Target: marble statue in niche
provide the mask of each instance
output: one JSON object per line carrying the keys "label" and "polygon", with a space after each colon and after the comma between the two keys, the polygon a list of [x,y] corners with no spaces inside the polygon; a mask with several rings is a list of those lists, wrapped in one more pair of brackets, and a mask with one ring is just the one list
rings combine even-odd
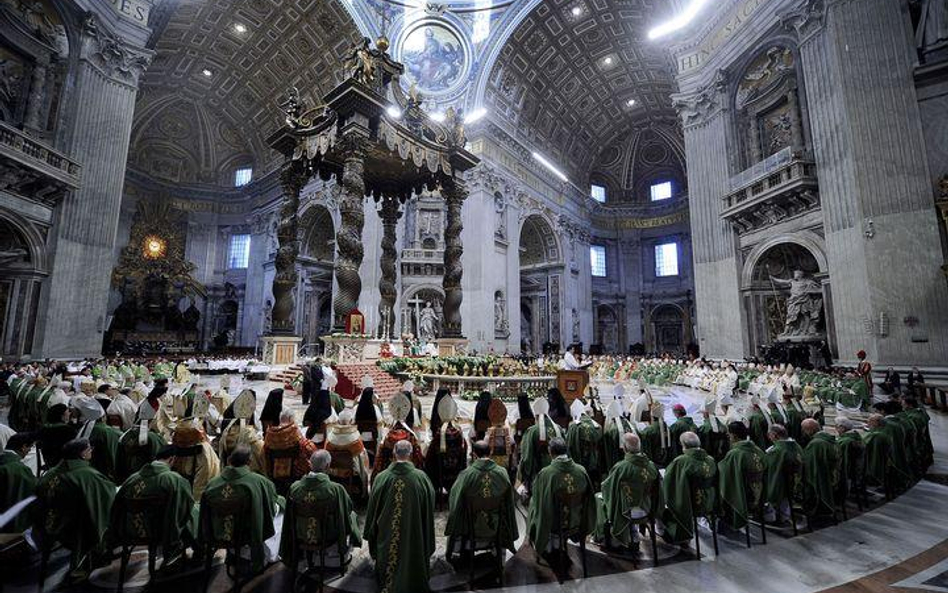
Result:
{"label": "marble statue in niche", "polygon": [[499,191],[494,194],[494,202],[497,221],[496,222],[495,237],[506,240],[507,236],[506,213],[506,205],[504,197]]}
{"label": "marble statue in niche", "polygon": [[432,304],[429,300],[418,314],[418,337],[424,342],[430,342],[436,339],[438,336],[439,316],[437,311],[433,308]]}
{"label": "marble statue in niche", "polygon": [[803,271],[798,269],[793,271],[792,279],[784,279],[770,276],[770,280],[777,286],[786,286],[790,287],[790,293],[786,300],[786,317],[783,331],[777,339],[787,339],[813,337],[820,335],[817,327],[822,314],[822,288],[819,282],[805,275]]}
{"label": "marble statue in niche", "polygon": [[494,320],[495,336],[500,337],[507,337],[509,334],[509,325],[507,319],[506,306],[505,297],[503,291],[496,291],[494,299]]}

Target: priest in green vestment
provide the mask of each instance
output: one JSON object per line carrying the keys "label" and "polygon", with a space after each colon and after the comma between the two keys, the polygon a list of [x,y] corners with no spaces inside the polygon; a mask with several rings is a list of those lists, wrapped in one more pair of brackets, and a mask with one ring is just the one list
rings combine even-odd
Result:
{"label": "priest in green vestment", "polygon": [[681,454],[683,450],[680,443],[681,435],[687,432],[693,432],[697,433],[697,427],[693,419],[688,416],[685,407],[681,404],[675,404],[672,409],[673,414],[676,420],[668,427],[670,448],[670,454],[669,461]]}
{"label": "priest in green vestment", "polygon": [[768,447],[768,434],[772,421],[767,411],[763,409],[762,403],[758,397],[754,396],[752,399],[752,408],[748,419],[749,421],[750,437],[758,447],[764,450]]}
{"label": "priest in green vestment", "polygon": [[[252,570],[261,571],[267,558],[265,541],[275,535],[274,518],[278,505],[282,506],[284,501],[277,493],[274,483],[262,475],[252,472],[249,466],[252,454],[249,446],[242,444],[235,447],[228,460],[228,464],[217,477],[210,481],[202,495],[200,506],[201,524],[205,524],[204,514],[215,501],[226,499],[239,488],[250,497],[250,514],[244,527],[249,530],[251,543],[250,550]],[[211,528],[216,532],[225,530],[225,525],[212,524]]]}
{"label": "priest in green vestment", "polygon": [[513,489],[507,470],[493,461],[490,456],[491,449],[487,440],[473,443],[472,450],[476,459],[464,470],[458,476],[451,489],[449,499],[449,511],[445,532],[448,537],[447,552],[448,557],[455,552],[464,552],[460,549],[459,542],[460,537],[470,537],[470,518],[468,500],[475,497],[486,499],[502,497],[502,504],[496,514],[478,513],[474,520],[473,528],[475,538],[479,540],[493,538],[493,534],[499,531],[499,538],[503,546],[515,554],[515,542],[519,535],[515,514]]}
{"label": "priest in green vestment", "polygon": [[[361,547],[362,536],[350,496],[343,485],[332,482],[327,472],[331,464],[332,458],[330,452],[324,449],[315,451],[310,457],[309,462],[311,471],[293,483],[287,496],[287,509],[283,519],[280,546],[280,555],[283,562],[291,567],[305,559],[303,555],[296,557],[296,543],[317,545],[335,540],[336,546],[329,553],[337,553],[340,549],[345,557],[352,547]],[[335,525],[313,527],[313,519],[296,516],[296,505],[325,501],[335,510]]]}
{"label": "priest in green vestment", "polygon": [[[799,501],[802,495],[803,449],[794,440],[790,439],[785,427],[779,424],[772,424],[768,432],[768,439],[773,443],[766,451],[766,468],[767,472],[766,501],[774,509],[779,511],[782,519],[789,519],[789,505]],[[797,472],[793,474],[792,483],[789,470],[792,468],[797,468]]]}
{"label": "priest in green vestment", "polygon": [[606,420],[604,425],[602,442],[603,448],[603,472],[606,476],[616,464],[624,459],[625,453],[623,442],[624,435],[636,433],[635,428],[629,420],[624,417],[621,402],[616,398],[606,409]]}
{"label": "priest in green vestment", "polygon": [[929,426],[930,418],[926,410],[921,406],[916,398],[912,396],[902,397],[903,412],[900,414],[915,425],[916,445],[916,463],[919,470],[919,475],[924,475],[933,462],[933,446]]}
{"label": "priest in green vestment", "polygon": [[659,467],[665,467],[672,459],[668,425],[665,422],[663,417],[664,411],[663,405],[659,402],[654,402],[643,416],[648,424],[641,432],[642,449],[644,454]]}
{"label": "priest in green vestment", "polygon": [[602,446],[602,430],[600,426],[590,415],[586,404],[580,399],[575,399],[570,407],[572,421],[568,428],[566,437],[569,456],[576,462],[583,466],[595,486],[601,482]]}
{"label": "priest in green vestment", "polygon": [[192,497],[191,486],[185,478],[171,469],[170,462],[175,453],[174,447],[166,446],[160,450],[152,461],[148,462],[125,480],[116,494],[111,513],[110,539],[117,545],[130,537],[136,537],[139,527],[140,517],[127,513],[127,503],[133,500],[158,498],[161,502],[161,521],[162,529],[160,545],[162,550],[163,568],[173,564],[186,546],[194,548],[196,543],[198,510]]}
{"label": "priest in green vestment", "polygon": [[816,420],[807,417],[801,424],[801,432],[809,439],[803,453],[804,470],[803,483],[803,508],[808,516],[832,516],[835,510],[839,479],[839,453],[835,436],[823,431]]}
{"label": "priest in green vestment", "polygon": [[901,407],[895,402],[885,402],[885,404],[878,404],[874,407],[884,415],[884,421],[882,425],[882,430],[888,433],[891,439],[891,452],[895,466],[900,470],[896,476],[896,480],[892,482],[897,494],[908,489],[914,481],[913,460],[913,444],[910,439],[909,432],[898,417],[893,414],[894,410]]}
{"label": "priest in green vestment", "polygon": [[596,515],[596,508],[594,500],[594,487],[585,469],[569,458],[566,442],[561,438],[555,438],[550,441],[549,450],[553,459],[549,465],[541,470],[537,476],[531,496],[528,517],[528,535],[537,554],[545,554],[549,546],[551,537],[556,531],[554,524],[564,511],[558,498],[559,494],[583,494],[579,508],[570,509],[570,530],[578,529],[583,533],[590,533],[595,529]]}
{"label": "priest in green vestment", "polygon": [[364,534],[375,566],[376,580],[383,593],[428,593],[429,561],[435,549],[434,518],[434,488],[426,474],[411,463],[412,444],[404,439],[393,444],[394,463],[374,478],[366,515]]}
{"label": "priest in green vestment", "polygon": [[154,423],[157,413],[150,400],[144,398],[138,406],[136,422],[127,430],[122,435],[119,442],[115,468],[116,478],[123,481],[153,460],[166,443]]}
{"label": "priest in green vestment", "polygon": [[527,492],[531,491],[533,481],[540,471],[552,461],[548,448],[548,444],[553,438],[562,437],[561,428],[549,417],[549,400],[542,396],[533,401],[532,408],[535,419],[535,424],[527,429],[521,441],[521,453],[519,469],[519,477]]}
{"label": "priest in green vestment", "polygon": [[714,410],[715,406],[715,401],[711,400],[706,403],[704,410],[702,410],[702,424],[697,427],[696,431],[701,441],[701,447],[719,463],[729,451],[730,444],[727,427],[722,422],[715,414]]}
{"label": "priest in green vestment", "polygon": [[87,555],[100,547],[109,523],[110,511],[115,494],[115,486],[109,479],[90,464],[93,451],[88,439],[78,438],[65,443],[62,450],[62,460],[41,477],[36,488],[37,502],[34,506],[34,530],[41,539],[45,537],[58,542],[73,553],[71,567],[76,570],[83,566]]}
{"label": "priest in green vestment", "polygon": [[765,473],[765,453],[749,437],[749,431],[744,423],[736,421],[728,424],[728,436],[731,444],[728,452],[718,464],[720,507],[723,520],[734,530],[742,530],[753,517],[764,496],[765,475],[761,475],[760,488],[747,492],[748,474]]}
{"label": "priest in green vestment", "polygon": [[897,461],[894,455],[894,449],[891,433],[885,429],[886,419],[880,414],[871,414],[867,421],[867,431],[864,436],[866,459],[866,478],[867,484],[884,488],[889,495],[894,495],[906,488],[912,478],[910,471],[904,464]]}
{"label": "priest in green vestment", "polygon": [[118,448],[122,433],[104,422],[105,412],[100,403],[92,397],[84,396],[77,396],[71,402],[74,411],[78,413],[80,426],[78,438],[87,438],[93,449],[92,457],[90,463],[95,468],[111,479],[115,480],[115,465]]}
{"label": "priest in green vestment", "polygon": [[841,499],[844,500],[848,497],[851,484],[860,482],[864,479],[866,466],[865,444],[862,437],[855,429],[856,425],[853,421],[846,417],[838,415],[835,420],[836,424],[837,438],[836,442],[839,456],[839,479],[843,481],[840,493]]}
{"label": "priest in green vestment", "polygon": [[597,522],[595,536],[597,541],[611,542],[628,549],[637,548],[639,536],[638,529],[629,522],[629,515],[643,517],[653,512],[657,518],[662,508],[661,493],[656,484],[659,474],[653,462],[641,452],[641,440],[635,433],[627,433],[622,436],[624,458],[613,466],[607,478],[603,481],[601,496],[597,496]]}
{"label": "priest in green vestment", "polygon": [[[32,433],[16,433],[10,437],[6,444],[6,448],[0,455],[0,510],[7,510],[17,503],[33,495],[37,482],[36,477],[23,460],[29,453],[33,446],[35,439]],[[29,506],[10,522],[5,525],[0,525],[0,533],[21,533],[29,527],[31,522]]]}
{"label": "priest in green vestment", "polygon": [[[679,439],[683,452],[670,463],[666,469],[663,482],[663,495],[666,505],[664,516],[665,532],[664,539],[672,544],[686,542],[695,536],[693,528],[693,519],[696,514],[703,515],[712,511],[716,505],[716,482],[717,468],[713,459],[700,446],[700,439],[695,432],[684,432]],[[691,488],[692,481],[707,481],[710,487],[699,489],[697,497],[698,505],[693,507]]]}

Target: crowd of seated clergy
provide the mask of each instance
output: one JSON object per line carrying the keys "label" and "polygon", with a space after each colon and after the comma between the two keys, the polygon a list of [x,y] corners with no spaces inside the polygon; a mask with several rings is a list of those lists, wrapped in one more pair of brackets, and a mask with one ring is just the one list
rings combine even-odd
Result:
{"label": "crowd of seated clergy", "polygon": [[[923,477],[933,458],[928,414],[913,396],[897,397],[878,403],[864,425],[838,415],[833,426],[823,426],[823,415],[798,404],[791,389],[780,399],[755,399],[746,418],[737,413],[728,394],[712,400],[693,418],[677,404],[668,423],[662,405],[645,391],[628,398],[620,385],[603,411],[598,400],[579,398],[569,406],[556,388],[531,402],[522,394],[510,419],[506,405],[485,392],[478,401],[472,423],[461,418],[452,393],[439,389],[430,418],[424,418],[411,382],[387,402],[379,401],[368,378],[354,407],[339,406],[325,377],[332,369],[315,369],[302,425],[284,403],[283,389],[272,389],[258,414],[255,391],[244,389],[235,397],[157,378],[148,389],[120,390],[85,373],[77,382],[35,367],[8,375],[9,416],[15,428],[4,427],[0,474],[1,532],[20,533],[30,529],[41,554],[59,545],[70,552],[70,580],[85,579],[91,569],[113,561],[128,542],[141,542],[144,514],[156,521],[144,535],[149,545],[161,550],[161,570],[172,571],[193,562],[209,562],[218,546],[243,548],[252,571],[278,561],[295,571],[307,562],[305,550],[329,548],[334,566],[345,566],[353,547],[366,545],[380,587],[387,591],[427,591],[431,558],[435,550],[435,507],[446,501],[447,559],[464,558],[488,540],[513,553],[520,534],[514,512],[517,496],[528,502],[526,537],[541,559],[559,563],[567,540],[597,540],[604,549],[637,552],[644,518],[666,543],[687,546],[695,536],[696,517],[710,517],[723,527],[740,530],[750,521],[788,525],[795,509],[812,522],[829,517],[867,485],[892,498]],[[36,468],[24,462],[35,448]],[[365,508],[361,526],[355,508]],[[147,500],[162,500],[149,511]],[[761,487],[744,488],[750,478]]]}

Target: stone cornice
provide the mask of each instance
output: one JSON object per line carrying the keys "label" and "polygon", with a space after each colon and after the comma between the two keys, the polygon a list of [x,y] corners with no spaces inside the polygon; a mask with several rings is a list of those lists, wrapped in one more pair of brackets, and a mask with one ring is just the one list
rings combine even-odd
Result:
{"label": "stone cornice", "polygon": [[132,45],[114,34],[104,25],[95,13],[86,13],[83,23],[83,44],[81,56],[108,77],[118,82],[137,88],[139,79],[149,65],[154,54],[152,50]]}

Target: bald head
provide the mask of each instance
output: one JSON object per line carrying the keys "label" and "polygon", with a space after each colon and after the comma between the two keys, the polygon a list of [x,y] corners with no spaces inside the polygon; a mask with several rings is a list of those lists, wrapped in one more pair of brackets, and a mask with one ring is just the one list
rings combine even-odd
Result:
{"label": "bald head", "polygon": [[324,473],[329,467],[331,463],[331,455],[328,451],[323,449],[324,450],[319,450],[312,454],[310,458],[310,465],[313,472],[318,473]]}
{"label": "bald head", "polygon": [[407,461],[410,459],[412,452],[412,444],[406,440],[402,440],[395,443],[394,448],[394,455],[396,460],[402,462]]}
{"label": "bald head", "polygon": [[641,452],[641,442],[639,437],[634,433],[625,433],[623,437],[622,445],[625,452],[635,454]]}
{"label": "bald head", "polygon": [[820,431],[820,425],[815,419],[807,418],[802,421],[801,426],[802,433],[808,436],[812,436]]}
{"label": "bald head", "polygon": [[682,434],[680,438],[680,442],[684,450],[685,449],[693,449],[700,448],[701,443],[699,438],[697,434],[693,432],[689,431]]}

